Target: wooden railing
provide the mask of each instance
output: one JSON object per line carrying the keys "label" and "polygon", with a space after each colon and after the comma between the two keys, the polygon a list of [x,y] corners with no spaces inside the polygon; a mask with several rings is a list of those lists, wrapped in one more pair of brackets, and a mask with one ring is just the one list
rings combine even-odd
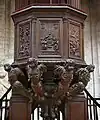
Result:
{"label": "wooden railing", "polygon": [[[7,92],[2,96],[2,98],[0,99],[0,120],[9,120],[9,106],[10,106],[10,99],[9,96],[11,96],[11,90],[12,90],[12,87],[11,87],[7,90]],[[32,111],[32,113],[31,113],[31,120],[41,120],[41,119],[44,120],[44,119],[42,119],[40,115],[41,108],[39,106],[36,109]],[[58,111],[58,118],[56,120],[60,120],[61,117],[61,112]],[[10,95],[9,94],[10,94]]]}
{"label": "wooden railing", "polygon": [[[100,103],[99,105],[100,98],[93,98],[87,90],[86,89],[84,90],[87,96],[88,110],[88,120],[100,120],[99,112],[97,111],[100,111]],[[3,96],[0,100],[0,120],[9,120],[9,105],[10,101],[9,96],[8,98],[10,91],[11,93],[11,86],[8,90]],[[34,111],[33,109],[31,116],[31,120],[41,120],[40,114],[40,110],[41,110],[39,107],[39,105]],[[63,116],[61,116],[61,112],[57,113],[59,114],[59,117],[58,116],[57,120],[61,120],[63,119],[59,119]]]}
{"label": "wooden railing", "polygon": [[77,9],[81,9],[81,6],[80,1],[82,0],[15,0],[15,10],[19,10],[30,6],[33,5],[69,5]]}
{"label": "wooden railing", "polygon": [[100,111],[100,98],[93,98],[89,92],[85,89],[86,90],[84,90],[87,96],[88,112],[88,120],[100,120],[99,116],[100,118],[99,113],[98,111]]}
{"label": "wooden railing", "polygon": [[11,91],[12,88],[10,87],[7,91],[2,97],[0,100],[0,120],[9,120],[9,109],[10,99],[9,95],[10,97],[9,93],[10,95]]}

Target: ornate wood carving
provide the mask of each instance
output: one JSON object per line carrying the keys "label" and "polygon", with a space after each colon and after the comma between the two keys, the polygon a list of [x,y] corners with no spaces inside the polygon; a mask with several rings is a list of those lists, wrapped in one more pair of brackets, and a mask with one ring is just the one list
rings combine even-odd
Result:
{"label": "ornate wood carving", "polygon": [[41,38],[41,49],[44,50],[50,51],[54,51],[58,50],[59,46],[59,40],[56,38],[55,37],[53,34],[49,33],[48,35],[43,38]]}
{"label": "ornate wood carving", "polygon": [[74,22],[75,21],[70,21],[69,24],[69,57],[74,58],[81,58],[81,41],[82,43],[81,38],[81,34],[80,23]]}
{"label": "ornate wood carving", "polygon": [[26,58],[30,56],[31,46],[30,38],[31,34],[30,27],[30,22],[25,22],[27,23],[20,24],[19,27],[19,40],[18,53],[18,58],[24,58],[22,57]]}
{"label": "ornate wood carving", "polygon": [[[53,120],[59,116],[58,112],[62,110],[64,116],[64,106],[64,102],[68,101],[76,95],[83,91],[84,88],[87,84],[89,80],[89,76],[90,72],[85,65],[83,66],[84,62],[82,58],[82,53],[81,55],[83,45],[81,45],[82,40],[81,32],[83,28],[81,28],[81,24],[84,22],[86,15],[78,10],[71,9],[72,4],[71,0],[66,0],[66,3],[65,0],[17,0],[18,6],[17,10],[21,8],[23,9],[12,14],[15,25],[15,62],[11,66],[11,70],[5,69],[8,73],[9,81],[12,86],[13,90],[13,95],[15,94],[23,96],[30,99],[32,111],[39,105],[41,109],[41,117],[46,120],[48,119]],[[51,4],[56,5],[59,3],[64,3],[71,7],[66,6],[60,7],[51,6]],[[75,62],[66,60],[74,58]],[[79,0],[74,0],[73,5],[75,8],[76,3],[74,2]],[[27,5],[33,5],[33,6],[26,9]],[[38,8],[32,4],[35,3],[35,5],[39,5]],[[49,5],[48,1],[51,3]],[[83,69],[79,68],[82,67]],[[84,76],[83,74],[84,71]],[[26,81],[26,86],[25,84]]]}
{"label": "ornate wood carving", "polygon": [[[21,95],[29,99],[31,104],[32,103],[39,104],[41,108],[41,116],[46,119],[46,118],[50,118],[54,119],[58,117],[57,111],[59,111],[59,108],[62,103],[62,101],[70,99],[78,94],[83,91],[90,79],[90,72],[92,72],[94,71],[94,67],[95,66],[91,65],[85,67],[77,68],[75,62],[69,59],[62,65],[56,65],[56,67],[52,66],[54,67],[54,73],[51,81],[45,81],[44,74],[44,73],[49,74],[48,68],[49,67],[43,64],[38,64],[37,60],[33,58],[29,58],[25,67],[24,72],[18,67],[11,67],[11,65],[7,64],[4,67],[5,69],[8,73],[9,81],[12,87],[13,96],[14,95]],[[23,80],[25,81],[26,79],[28,86],[30,83],[30,87],[25,87],[25,84],[23,84]],[[76,80],[74,83],[74,78],[76,78]]]}
{"label": "ornate wood carving", "polygon": [[60,42],[61,38],[60,33],[61,30],[60,25],[61,24],[59,19],[51,19],[47,18],[49,19],[40,19],[39,22],[39,30],[40,36],[39,40],[40,38],[40,44],[39,42],[40,46],[40,54],[47,55],[47,54],[50,55],[48,54],[55,55],[59,55],[60,53]]}

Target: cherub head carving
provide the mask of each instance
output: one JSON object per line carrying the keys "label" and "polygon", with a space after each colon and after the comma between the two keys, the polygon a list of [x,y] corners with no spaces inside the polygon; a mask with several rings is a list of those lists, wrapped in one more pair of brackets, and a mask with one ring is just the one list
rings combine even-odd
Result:
{"label": "cherub head carving", "polygon": [[37,67],[38,63],[36,59],[32,58],[29,58],[27,62],[30,68],[33,68]]}
{"label": "cherub head carving", "polygon": [[11,70],[11,65],[9,64],[5,64],[4,66],[4,70],[8,72]]}

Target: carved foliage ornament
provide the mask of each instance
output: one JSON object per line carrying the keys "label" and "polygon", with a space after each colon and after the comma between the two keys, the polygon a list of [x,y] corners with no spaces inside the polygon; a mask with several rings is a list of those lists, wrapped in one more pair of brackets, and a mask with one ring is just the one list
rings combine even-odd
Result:
{"label": "carved foliage ornament", "polygon": [[19,25],[19,48],[18,57],[20,58],[25,57],[29,57],[30,55],[30,33],[31,35],[30,27],[30,23],[28,22],[24,23]]}
{"label": "carved foliage ornament", "polygon": [[81,48],[80,43],[80,37],[81,39],[80,34],[80,25],[78,24],[76,24],[72,22],[70,22],[69,25],[69,51],[70,57],[76,57],[80,58],[81,57],[81,53],[80,48]]}

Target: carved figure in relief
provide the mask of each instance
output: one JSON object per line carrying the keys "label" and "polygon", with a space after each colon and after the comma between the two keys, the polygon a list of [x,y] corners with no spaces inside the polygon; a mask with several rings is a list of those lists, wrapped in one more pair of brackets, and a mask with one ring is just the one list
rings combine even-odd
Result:
{"label": "carved figure in relief", "polygon": [[56,95],[55,94],[56,100],[58,100],[58,104],[60,105],[61,104],[61,100],[63,100],[65,98],[68,91],[71,83],[73,79],[73,75],[74,65],[74,61],[70,60],[66,61],[66,62],[64,66],[59,66],[61,65],[56,66],[56,68],[54,72],[55,77],[58,82],[58,91],[55,93]]}
{"label": "carved figure in relief", "polygon": [[[61,106],[64,102],[65,99],[70,99],[74,96],[78,94],[83,91],[90,79],[90,72],[92,72],[94,71],[94,67],[95,66],[91,65],[81,68],[76,67],[76,65],[74,61],[70,59],[66,60],[66,62],[61,65],[56,65],[53,76],[54,82],[53,80],[49,81],[48,80],[44,82],[43,83],[44,76],[43,76],[45,72],[49,72],[47,71],[47,67],[43,64],[38,64],[38,62],[37,60],[33,58],[29,58],[26,65],[24,70],[26,70],[24,73],[18,66],[14,67],[10,66],[12,65],[6,64],[4,67],[7,72],[8,72],[9,82],[11,84],[12,88],[12,93],[16,95],[21,95],[29,99],[31,103],[32,109],[36,109],[34,108],[38,106],[36,105],[40,105],[41,111],[41,117],[45,118],[43,119],[49,119],[47,118],[53,119],[57,118],[58,114],[58,111],[61,110]],[[30,88],[26,85],[30,83]],[[27,84],[25,84],[25,81],[27,81]],[[73,84],[74,79],[76,80]]]}
{"label": "carved figure in relief", "polygon": [[85,86],[85,88],[90,80],[90,72],[93,72],[95,67],[94,65],[88,65],[87,67],[78,69],[76,72],[77,78],[78,76],[78,81],[82,82]]}
{"label": "carved figure in relief", "polygon": [[19,27],[19,46],[18,57],[21,57],[19,58],[30,56],[30,24],[31,23],[27,22],[24,24],[20,24]]}
{"label": "carved figure in relief", "polygon": [[95,65],[88,65],[88,66],[84,68],[79,68],[75,73],[75,77],[76,75],[77,82],[70,87],[68,92],[67,93],[68,96],[70,97],[74,95],[76,95],[84,90],[84,89],[87,85],[90,80],[90,72],[93,72],[95,67],[93,66]]}
{"label": "carved figure in relief", "polygon": [[[24,85],[26,84],[22,84],[25,82],[26,78],[24,74],[21,69],[17,67],[15,68],[11,67],[11,65],[9,64],[5,64],[4,67],[5,71],[9,72],[8,73],[8,77],[10,79],[8,80],[12,87],[12,94],[19,95],[21,95],[30,99],[31,101],[31,95],[26,86]],[[23,80],[25,81],[22,81]]]}
{"label": "carved figure in relief", "polygon": [[69,47],[70,45],[70,50],[69,51],[71,56],[74,57],[80,57],[80,45],[81,47],[80,40],[80,27],[77,25],[75,25],[71,23],[70,23],[69,27],[70,25],[69,30],[69,45],[70,43]]}
{"label": "carved figure in relief", "polygon": [[26,63],[28,63],[27,67],[27,71],[29,80],[31,83],[31,87],[35,95],[33,96],[38,97],[39,97],[40,100],[40,97],[44,96],[43,95],[42,82],[41,83],[42,79],[42,76],[45,71],[46,73],[46,66],[42,64],[38,65],[38,63],[36,59],[30,58],[29,58],[28,62]]}
{"label": "carved figure in relief", "polygon": [[51,33],[48,34],[48,35],[43,38],[41,38],[42,51],[43,50],[50,50],[55,51],[59,49],[59,40]]}
{"label": "carved figure in relief", "polygon": [[31,81],[31,86],[32,90],[34,93],[33,98],[37,99],[36,100],[36,103],[37,101],[39,105],[40,103],[41,111],[41,116],[46,119],[48,116],[49,118],[48,109],[50,109],[52,118],[55,118],[55,116],[52,106],[52,100],[51,103],[51,108],[49,104],[49,103],[51,99],[48,98],[48,94],[50,96],[47,91],[45,91],[42,81],[43,80],[42,77],[44,72],[47,72],[47,69],[45,65],[43,64],[38,65],[37,61],[35,60],[37,59],[29,58],[28,63],[27,69],[28,71],[28,76],[30,80],[28,81]]}
{"label": "carved figure in relief", "polygon": [[66,95],[67,95],[67,99],[70,99],[74,96],[80,93],[84,90],[85,86],[82,82],[77,82],[79,83],[76,83],[69,87],[69,89]]}

